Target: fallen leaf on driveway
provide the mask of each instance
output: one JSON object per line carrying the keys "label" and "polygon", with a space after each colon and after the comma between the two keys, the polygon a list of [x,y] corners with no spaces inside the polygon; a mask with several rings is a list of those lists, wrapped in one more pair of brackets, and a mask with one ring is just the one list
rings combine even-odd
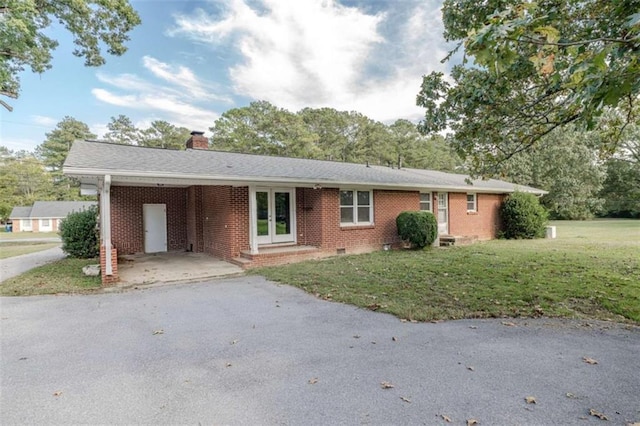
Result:
{"label": "fallen leaf on driveway", "polygon": [[516,326],[516,324],[512,322],[503,321],[501,324],[505,326]]}
{"label": "fallen leaf on driveway", "polygon": [[589,415],[596,417],[602,420],[608,420],[607,416],[600,412],[592,408],[592,409],[589,410]]}
{"label": "fallen leaf on driveway", "polygon": [[478,421],[475,419],[468,419],[467,422],[467,426],[472,426],[478,424]]}
{"label": "fallen leaf on driveway", "polygon": [[407,399],[409,398],[403,397],[401,395],[400,399],[405,402],[410,403],[411,403],[411,400]]}
{"label": "fallen leaf on driveway", "polygon": [[238,341],[239,340],[234,340],[230,342],[231,345],[235,345]]}
{"label": "fallen leaf on driveway", "polygon": [[387,381],[382,381],[381,384],[382,389],[387,389],[394,388],[394,385],[391,383]]}
{"label": "fallen leaf on driveway", "polygon": [[592,358],[588,357],[583,357],[583,360],[585,363],[593,365],[598,364],[598,361]]}
{"label": "fallen leaf on driveway", "polygon": [[392,338],[392,342],[393,340],[394,342],[398,340],[394,335]]}
{"label": "fallen leaf on driveway", "polygon": [[566,392],[566,397],[569,398],[575,399],[576,397],[576,395],[572,393],[568,392],[567,394]]}
{"label": "fallen leaf on driveway", "polygon": [[57,397],[61,395],[62,393],[62,391],[57,391],[53,393],[54,394],[52,395]]}
{"label": "fallen leaf on driveway", "polygon": [[318,378],[312,378],[307,382],[310,384],[316,384],[318,382]]}
{"label": "fallen leaf on driveway", "polygon": [[627,423],[627,426],[640,426],[640,422],[635,422],[633,423]]}
{"label": "fallen leaf on driveway", "polygon": [[151,334],[155,335],[164,334],[164,330],[163,329],[159,329],[159,330],[152,331],[154,332]]}
{"label": "fallen leaf on driveway", "polygon": [[525,400],[527,404],[536,404],[536,400],[535,397],[531,396],[527,396],[526,398],[525,396]]}
{"label": "fallen leaf on driveway", "polygon": [[470,371],[475,371],[475,368],[472,366],[467,366],[467,369]]}
{"label": "fallen leaf on driveway", "polygon": [[441,416],[444,421],[449,423],[452,422],[451,418],[443,414],[441,414]]}
{"label": "fallen leaf on driveway", "polygon": [[225,365],[227,368],[232,366],[232,364],[230,363],[226,363]]}
{"label": "fallen leaf on driveway", "polygon": [[477,329],[477,326],[472,326],[474,325],[468,327],[471,329]]}

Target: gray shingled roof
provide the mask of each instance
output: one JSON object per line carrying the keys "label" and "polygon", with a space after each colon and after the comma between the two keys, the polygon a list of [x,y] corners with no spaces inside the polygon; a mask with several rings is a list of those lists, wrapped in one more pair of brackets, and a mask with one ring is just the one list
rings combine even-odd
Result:
{"label": "gray shingled roof", "polygon": [[124,176],[171,177],[183,179],[200,179],[224,181],[249,182],[269,181],[294,184],[299,183],[327,185],[367,185],[378,188],[413,188],[462,190],[490,192],[511,192],[517,189],[541,194],[545,192],[535,188],[515,185],[499,180],[474,181],[474,185],[467,185],[465,175],[414,169],[401,169],[352,163],[257,155],[205,150],[189,150],[184,151],[150,148],[91,141],[77,141],[72,146],[64,166],[64,173],[73,176],[101,175]]}
{"label": "gray shingled roof", "polygon": [[8,217],[12,219],[17,218],[29,218],[30,216],[31,211],[32,207],[27,207],[17,206],[12,209],[10,216]]}
{"label": "gray shingled roof", "polygon": [[33,218],[65,218],[69,213],[82,211],[87,209],[92,206],[97,206],[97,202],[77,201],[36,201],[32,207],[30,217]]}

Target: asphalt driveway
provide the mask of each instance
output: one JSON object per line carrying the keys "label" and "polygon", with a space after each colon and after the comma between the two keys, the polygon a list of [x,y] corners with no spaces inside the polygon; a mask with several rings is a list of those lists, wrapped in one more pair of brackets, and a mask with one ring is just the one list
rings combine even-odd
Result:
{"label": "asphalt driveway", "polygon": [[[590,410],[605,415],[613,425],[640,421],[640,329],[615,324],[549,320],[467,320],[433,324],[402,322],[391,316],[336,303],[321,301],[297,289],[268,282],[259,277],[247,276],[204,283],[160,286],[124,292],[82,296],[59,296],[0,299],[1,356],[0,371],[0,415],[2,423],[293,424],[443,424],[463,424],[475,418],[480,425],[603,424]],[[524,400],[534,396],[536,404]]]}
{"label": "asphalt driveway", "polygon": [[0,282],[19,275],[38,266],[44,265],[64,258],[66,256],[60,247],[55,247],[50,249],[8,258],[0,260]]}

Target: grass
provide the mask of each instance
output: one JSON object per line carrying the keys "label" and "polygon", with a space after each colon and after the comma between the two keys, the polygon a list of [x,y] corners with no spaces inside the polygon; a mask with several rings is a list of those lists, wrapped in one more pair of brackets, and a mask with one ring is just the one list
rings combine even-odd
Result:
{"label": "grass", "polygon": [[17,240],[23,239],[46,238],[59,238],[59,234],[56,232],[44,232],[40,233],[26,232],[0,232],[0,241]]}
{"label": "grass", "polygon": [[99,263],[98,259],[72,259],[68,258],[53,263],[35,268],[21,275],[2,282],[0,285],[0,295],[5,296],[21,296],[47,294],[68,293],[87,293],[101,288],[101,282],[100,277],[87,277],[82,272],[82,267],[91,264]]}
{"label": "grass", "polygon": [[4,259],[8,258],[45,250],[61,245],[58,243],[43,243],[37,242],[27,243],[23,243],[19,241],[12,242],[0,243],[0,259]]}
{"label": "grass", "polygon": [[560,317],[585,318],[640,323],[640,220],[597,220],[584,222],[556,222],[558,238],[554,240],[500,240],[478,243],[470,246],[416,251],[401,250],[360,255],[343,256],[276,267],[263,268],[252,271],[270,279],[296,286],[323,298],[390,313],[405,319],[423,321],[469,318],[516,317]]}

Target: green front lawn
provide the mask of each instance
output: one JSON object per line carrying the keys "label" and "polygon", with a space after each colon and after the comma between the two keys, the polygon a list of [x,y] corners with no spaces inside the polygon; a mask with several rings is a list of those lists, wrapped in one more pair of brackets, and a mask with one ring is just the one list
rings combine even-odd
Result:
{"label": "green front lawn", "polygon": [[3,232],[0,232],[0,241],[13,240],[29,239],[48,238],[59,238],[59,234],[56,232],[4,232],[4,226],[3,228]]}
{"label": "green front lawn", "polygon": [[36,252],[45,250],[61,245],[58,243],[36,243],[38,242],[30,243],[17,241],[13,242],[0,243],[0,259],[8,258]]}
{"label": "green front lawn", "polygon": [[67,258],[50,264],[41,266],[31,270],[23,274],[0,283],[0,295],[5,296],[22,296],[44,294],[69,293],[85,293],[101,288],[101,282],[100,277],[87,277],[82,272],[82,267],[91,264],[99,263],[99,259],[71,259]]}
{"label": "green front lawn", "polygon": [[297,286],[319,297],[390,313],[405,319],[422,321],[467,318],[538,316],[592,318],[640,323],[640,220],[598,220],[585,222],[556,222],[558,238],[554,240],[500,240],[478,243],[471,246],[417,251],[403,250],[346,256],[254,270],[269,279]]}

